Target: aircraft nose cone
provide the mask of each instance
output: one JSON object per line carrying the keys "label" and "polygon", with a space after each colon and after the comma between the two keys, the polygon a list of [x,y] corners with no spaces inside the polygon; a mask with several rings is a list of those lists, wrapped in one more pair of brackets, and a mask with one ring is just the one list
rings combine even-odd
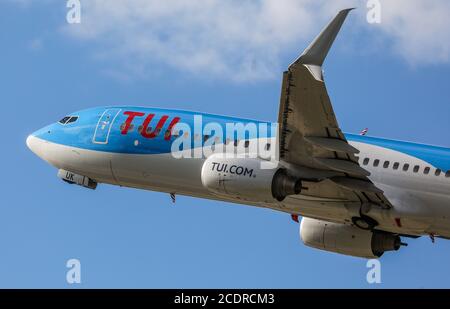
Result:
{"label": "aircraft nose cone", "polygon": [[37,138],[33,135],[32,134],[28,136],[26,140],[26,144],[29,149],[36,154],[38,154],[38,147]]}
{"label": "aircraft nose cone", "polygon": [[45,160],[45,148],[44,141],[37,137],[33,134],[32,134],[27,137],[26,142],[27,147],[35,154],[39,157]]}
{"label": "aircraft nose cone", "polygon": [[29,149],[32,150],[33,150],[32,147],[32,140],[33,136],[31,135],[29,135],[26,140],[26,144]]}

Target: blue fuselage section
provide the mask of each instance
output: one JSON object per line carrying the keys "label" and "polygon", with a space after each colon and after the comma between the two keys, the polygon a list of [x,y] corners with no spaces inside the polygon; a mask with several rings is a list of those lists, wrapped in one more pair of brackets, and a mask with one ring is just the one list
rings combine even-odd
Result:
{"label": "blue fuselage section", "polygon": [[[271,138],[276,136],[276,124],[270,122],[223,116],[189,111],[166,109],[122,106],[92,108],[80,111],[67,116],[78,116],[77,121],[65,124],[55,123],[36,131],[33,135],[47,141],[68,146],[97,151],[133,154],[161,154],[170,153],[173,140],[183,134],[191,140],[190,147],[194,148],[202,145],[206,141],[202,133],[207,125],[213,123],[223,129],[220,133],[213,129],[209,131],[223,143],[236,140],[245,140],[264,137]],[[447,148],[352,134],[345,134],[348,140],[382,147],[404,153],[427,162],[434,167],[446,171],[450,170],[450,149]],[[231,137],[226,127],[231,124],[238,124],[246,128],[250,126],[256,126],[257,130],[234,130]],[[191,129],[187,130],[175,130],[182,125]]]}

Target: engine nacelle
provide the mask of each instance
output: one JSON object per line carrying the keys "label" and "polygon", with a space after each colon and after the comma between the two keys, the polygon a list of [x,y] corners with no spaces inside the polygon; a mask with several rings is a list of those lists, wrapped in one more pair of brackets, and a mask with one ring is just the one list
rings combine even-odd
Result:
{"label": "engine nacelle", "polygon": [[95,190],[97,186],[97,182],[93,180],[88,177],[80,175],[61,169],[58,172],[58,177],[62,179],[64,181],[71,184],[76,184],[90,189]]}
{"label": "engine nacelle", "polygon": [[286,196],[300,193],[301,189],[301,180],[289,175],[285,169],[281,168],[272,168],[266,169],[261,167],[264,161],[256,158],[227,158],[220,154],[216,154],[211,156],[204,162],[201,173],[202,184],[210,191],[217,195],[258,202],[267,202],[282,201]]}
{"label": "engine nacelle", "polygon": [[401,245],[401,240],[399,236],[383,232],[363,230],[353,226],[323,221],[304,217],[301,222],[300,229],[300,236],[304,244],[317,249],[334,252],[346,255],[368,258],[373,258],[380,257],[384,252],[389,251],[398,250]]}

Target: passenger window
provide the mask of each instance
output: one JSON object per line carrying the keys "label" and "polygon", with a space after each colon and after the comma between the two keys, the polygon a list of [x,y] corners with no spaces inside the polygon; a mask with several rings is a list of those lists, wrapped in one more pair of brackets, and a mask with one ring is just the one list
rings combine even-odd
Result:
{"label": "passenger window", "polygon": [[396,170],[398,170],[400,164],[398,163],[400,162],[395,162],[393,165],[393,169]]}
{"label": "passenger window", "polygon": [[403,172],[404,170],[405,172],[409,170],[409,166],[411,165],[408,164],[404,164],[403,168]]}
{"label": "passenger window", "polygon": [[141,134],[143,129],[143,127],[141,124],[138,128],[138,133]]}
{"label": "passenger window", "polygon": [[425,167],[424,169],[424,173],[425,175],[429,174],[430,170],[430,167]]}
{"label": "passenger window", "polygon": [[237,147],[239,142],[238,140],[234,140],[234,146]]}
{"label": "passenger window", "polygon": [[420,167],[417,165],[415,166],[414,167],[413,172],[416,173],[419,171]]}
{"label": "passenger window", "polygon": [[374,161],[373,166],[376,167],[379,165],[380,161],[381,160],[377,159],[375,160]]}
{"label": "passenger window", "polygon": [[269,144],[268,142],[265,146],[265,150],[268,151],[270,150],[271,146],[270,142]]}
{"label": "passenger window", "polygon": [[204,135],[203,139],[205,143],[210,137],[209,135]]}
{"label": "passenger window", "polygon": [[385,161],[383,165],[384,168],[388,168],[390,164],[390,162],[389,161]]}
{"label": "passenger window", "polygon": [[370,160],[369,158],[365,158],[363,162],[363,165],[368,165],[368,164]]}
{"label": "passenger window", "polygon": [[250,143],[250,141],[245,141],[244,147],[247,148],[249,147]]}
{"label": "passenger window", "polygon": [[435,174],[436,176],[440,176],[440,175],[442,171],[440,169],[436,169]]}

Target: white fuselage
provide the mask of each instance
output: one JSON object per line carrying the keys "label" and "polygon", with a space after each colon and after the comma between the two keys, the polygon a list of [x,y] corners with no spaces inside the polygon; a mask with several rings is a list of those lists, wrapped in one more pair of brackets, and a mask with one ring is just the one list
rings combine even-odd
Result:
{"label": "white fuselage", "polygon": [[[154,154],[150,155],[114,153],[89,150],[62,145],[42,140],[36,137],[30,137],[27,142],[36,154],[57,168],[66,170],[93,178],[100,183],[199,197],[269,208],[283,212],[336,222],[350,222],[353,210],[342,206],[342,202],[339,198],[327,199],[320,199],[302,194],[290,196],[281,202],[264,203],[252,202],[214,195],[202,185],[201,170],[205,159],[176,159],[170,154]],[[415,235],[434,234],[450,238],[450,179],[443,174],[436,176],[433,169],[426,175],[423,171],[428,163],[403,153],[377,146],[358,142],[350,142],[353,146],[360,150],[359,159],[361,165],[371,173],[370,179],[381,189],[394,207],[379,218],[380,229],[401,234]],[[394,162],[401,162],[399,169],[393,169]],[[405,163],[409,164],[408,172],[402,169]],[[363,162],[366,158],[371,159],[366,166]],[[379,160],[378,167],[373,165],[374,160]],[[414,166],[419,166],[419,171],[414,171]],[[387,160],[390,166],[384,165]]]}

